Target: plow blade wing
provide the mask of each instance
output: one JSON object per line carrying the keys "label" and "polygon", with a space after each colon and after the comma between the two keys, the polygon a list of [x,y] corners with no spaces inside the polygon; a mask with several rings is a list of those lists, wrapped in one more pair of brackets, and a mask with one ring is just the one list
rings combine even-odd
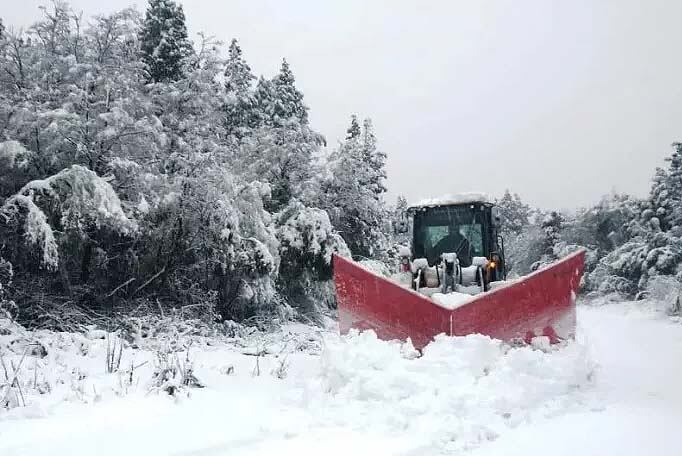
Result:
{"label": "plow blade wing", "polygon": [[553,344],[559,340],[574,338],[576,324],[575,301],[583,271],[585,251],[581,250],[570,255],[547,267],[488,292],[478,295],[471,301],[455,309],[448,309],[437,304],[429,298],[370,271],[350,260],[335,255],[333,262],[340,330],[343,335],[351,329],[374,330],[379,338],[386,340],[411,338],[415,347],[421,349],[441,333],[458,336],[476,333],[511,342],[522,341],[529,342],[534,336],[547,336]]}

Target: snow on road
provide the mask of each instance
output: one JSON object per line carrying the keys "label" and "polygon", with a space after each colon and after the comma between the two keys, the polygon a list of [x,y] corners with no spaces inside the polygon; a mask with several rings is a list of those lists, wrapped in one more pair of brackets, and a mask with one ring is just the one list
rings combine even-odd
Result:
{"label": "snow on road", "polygon": [[[509,349],[485,337],[441,338],[426,349],[423,357],[416,359],[409,346],[378,341],[369,333],[343,339],[327,334],[322,355],[294,351],[288,358],[287,376],[283,380],[274,375],[281,363],[274,355],[259,359],[260,376],[254,376],[256,358],[225,347],[207,347],[196,354],[195,371],[208,387],[191,391],[191,396],[175,399],[159,394],[147,394],[143,385],[123,395],[112,381],[115,375],[98,373],[101,346],[94,340],[87,357],[56,353],[55,367],[79,362],[78,371],[91,371],[90,379],[76,399],[65,393],[59,400],[38,397],[32,407],[0,417],[0,455],[14,455],[257,455],[356,454],[393,455],[470,454],[476,456],[529,454],[682,455],[682,445],[677,432],[682,422],[682,362],[682,325],[622,304],[579,308],[580,341],[549,353],[527,348]],[[227,375],[227,366],[234,366],[234,374]],[[94,386],[100,393],[87,395]]]}
{"label": "snow on road", "polygon": [[507,456],[550,453],[554,456],[571,455],[613,455],[624,456],[665,455],[676,456],[682,454],[682,440],[679,435],[682,424],[682,325],[663,318],[657,313],[639,309],[629,303],[619,305],[609,305],[601,307],[578,307],[579,337],[590,348],[593,357],[599,364],[596,387],[604,402],[603,409],[569,414],[521,428],[474,452],[471,456],[489,456],[503,454]]}

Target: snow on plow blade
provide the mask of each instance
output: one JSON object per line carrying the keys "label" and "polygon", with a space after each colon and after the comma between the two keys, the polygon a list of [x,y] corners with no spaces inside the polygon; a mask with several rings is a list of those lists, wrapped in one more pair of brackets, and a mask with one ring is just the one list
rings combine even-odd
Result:
{"label": "snow on plow blade", "polygon": [[405,340],[409,337],[416,348],[423,348],[439,333],[458,336],[476,333],[511,342],[523,341],[527,343],[535,336],[547,336],[552,343],[574,338],[576,323],[575,300],[584,267],[585,251],[581,250],[570,255],[549,266],[494,290],[479,295],[471,301],[452,310],[440,306],[429,298],[376,274],[345,258],[335,255],[333,266],[339,317],[340,333],[345,334],[352,328],[360,330],[373,329],[379,338],[386,340],[396,339]]}

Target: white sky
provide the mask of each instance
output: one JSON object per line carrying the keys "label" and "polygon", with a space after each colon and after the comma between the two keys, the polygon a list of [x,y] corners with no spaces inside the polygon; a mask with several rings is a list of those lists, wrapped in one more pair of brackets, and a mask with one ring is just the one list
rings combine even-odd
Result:
{"label": "white sky", "polygon": [[[527,201],[546,208],[567,208],[588,204],[612,190],[645,196],[655,167],[662,165],[673,141],[682,139],[682,90],[680,57],[682,4],[679,0],[620,0],[380,1],[359,0],[327,1],[266,1],[184,0],[191,36],[202,30],[228,43],[233,36],[239,39],[247,60],[256,74],[274,75],[283,56],[289,61],[310,108],[311,124],[333,144],[344,135],[351,113],[372,117],[382,149],[388,154],[389,199],[402,192],[411,200],[451,192],[481,190],[500,195],[506,187],[517,192]],[[39,16],[38,6],[48,0],[0,0],[0,15],[7,26],[27,26]],[[134,4],[143,10],[147,2],[139,0],[72,0],[70,5],[87,15],[108,12]]]}

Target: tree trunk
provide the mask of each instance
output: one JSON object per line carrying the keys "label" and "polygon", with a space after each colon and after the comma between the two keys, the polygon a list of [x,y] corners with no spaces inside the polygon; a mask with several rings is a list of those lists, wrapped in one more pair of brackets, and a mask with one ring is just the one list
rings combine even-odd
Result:
{"label": "tree trunk", "polygon": [[81,268],[80,279],[81,283],[87,283],[89,279],[90,269],[90,263],[92,259],[93,247],[93,243],[87,240],[86,243],[81,263]]}
{"label": "tree trunk", "polygon": [[72,295],[71,285],[68,270],[66,264],[64,260],[60,258],[58,270],[62,287],[67,296],[71,297]]}

